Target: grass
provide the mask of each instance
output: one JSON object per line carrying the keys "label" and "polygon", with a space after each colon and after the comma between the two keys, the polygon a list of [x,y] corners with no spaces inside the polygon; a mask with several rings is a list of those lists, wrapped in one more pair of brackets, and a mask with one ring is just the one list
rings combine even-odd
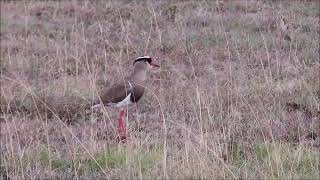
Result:
{"label": "grass", "polygon": [[[267,1],[126,1],[95,1],[47,2],[33,1],[27,2],[1,1],[1,29],[0,67],[1,73],[0,120],[1,178],[20,179],[74,178],[141,179],[225,179],[235,178],[256,179],[319,179],[319,114],[320,110],[319,59],[319,18],[318,1],[299,2]],[[132,70],[132,60],[141,55],[150,55],[162,68],[150,72],[144,97],[138,104],[128,109],[127,124],[130,136],[126,144],[118,144],[115,140],[115,121],[118,110],[107,108],[103,114],[91,112],[88,108],[101,89],[119,81]],[[281,14],[291,23],[291,41],[285,40],[278,27]]]}
{"label": "grass", "polygon": [[254,147],[257,160],[267,169],[271,177],[276,178],[288,178],[311,179],[316,176],[317,176],[318,172],[319,158],[319,152],[313,152],[308,150],[303,147],[292,147],[287,144],[258,144]]}
{"label": "grass", "polygon": [[[121,168],[125,171],[130,170],[127,176],[134,177],[148,177],[150,172],[157,167],[161,157],[158,152],[145,152],[141,150],[133,153],[132,152],[122,148],[113,148],[109,150],[102,150],[93,155],[93,159],[84,157],[80,154],[75,153],[72,157],[65,157],[61,154],[55,153],[51,153],[48,149],[48,147],[39,147],[33,152],[29,152],[19,157],[19,154],[4,156],[3,155],[1,163],[6,165],[9,161],[12,166],[19,166],[15,173],[26,178],[33,178],[32,174],[29,174],[30,170],[36,171],[40,169],[43,170],[48,170],[62,174],[64,173],[70,177],[74,176],[78,177],[92,175],[90,176],[95,176],[94,174],[104,175],[104,173],[114,171]],[[13,169],[13,167],[7,166],[2,166],[2,173],[7,173]],[[40,175],[40,178],[46,178],[45,174]],[[114,176],[111,172],[111,177]]]}

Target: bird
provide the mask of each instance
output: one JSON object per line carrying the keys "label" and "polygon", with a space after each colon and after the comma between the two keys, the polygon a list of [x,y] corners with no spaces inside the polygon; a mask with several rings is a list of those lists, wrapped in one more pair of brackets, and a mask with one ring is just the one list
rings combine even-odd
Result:
{"label": "bird", "polygon": [[137,58],[133,62],[133,67],[134,65],[133,71],[130,76],[126,77],[123,81],[113,85],[109,88],[102,91],[97,99],[93,103],[91,109],[93,110],[99,108],[103,106],[110,107],[120,108],[120,112],[118,116],[117,123],[117,140],[122,141],[127,139],[127,132],[125,124],[123,118],[125,114],[124,108],[138,102],[142,97],[144,93],[145,89],[145,82],[147,78],[147,72],[153,67],[159,68],[160,66],[154,63],[152,58],[148,56],[142,56]]}
{"label": "bird", "polygon": [[291,25],[286,18],[282,15],[280,17],[280,27],[281,33],[282,33],[285,40],[290,41],[291,41],[290,31],[291,29]]}

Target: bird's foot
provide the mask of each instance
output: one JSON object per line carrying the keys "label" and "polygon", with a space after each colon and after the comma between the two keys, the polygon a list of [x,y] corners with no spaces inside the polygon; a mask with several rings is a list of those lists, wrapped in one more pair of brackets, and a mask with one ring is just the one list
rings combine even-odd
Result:
{"label": "bird's foot", "polygon": [[116,142],[119,143],[125,143],[127,139],[127,136],[126,135],[122,135],[118,134],[116,138]]}

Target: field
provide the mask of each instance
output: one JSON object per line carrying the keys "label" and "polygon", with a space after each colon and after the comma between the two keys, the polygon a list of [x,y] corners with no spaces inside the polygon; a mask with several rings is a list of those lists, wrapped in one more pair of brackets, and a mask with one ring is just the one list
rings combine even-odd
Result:
{"label": "field", "polygon": [[[138,1],[122,0],[111,1],[1,1],[1,61],[0,132],[1,166],[1,179],[54,179],[58,178],[91,179],[245,179],[319,179],[320,153],[320,70],[319,51],[320,22],[319,1],[314,0],[294,1],[261,0],[257,1],[219,1],[161,0]],[[88,109],[101,90],[119,82],[132,71],[134,58],[150,55],[162,67],[149,72],[145,95],[139,103],[127,109],[127,125],[129,136],[126,142],[117,144],[115,127],[118,109],[107,108],[102,112],[94,112]]]}

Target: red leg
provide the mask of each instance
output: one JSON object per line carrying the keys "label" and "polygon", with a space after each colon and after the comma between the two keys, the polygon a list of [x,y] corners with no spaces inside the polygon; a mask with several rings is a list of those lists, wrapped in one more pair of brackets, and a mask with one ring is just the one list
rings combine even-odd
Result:
{"label": "red leg", "polygon": [[126,111],[122,110],[121,111],[118,118],[117,130],[119,141],[122,141],[126,139],[127,138],[127,134],[125,124],[123,118],[125,114],[125,112]]}

